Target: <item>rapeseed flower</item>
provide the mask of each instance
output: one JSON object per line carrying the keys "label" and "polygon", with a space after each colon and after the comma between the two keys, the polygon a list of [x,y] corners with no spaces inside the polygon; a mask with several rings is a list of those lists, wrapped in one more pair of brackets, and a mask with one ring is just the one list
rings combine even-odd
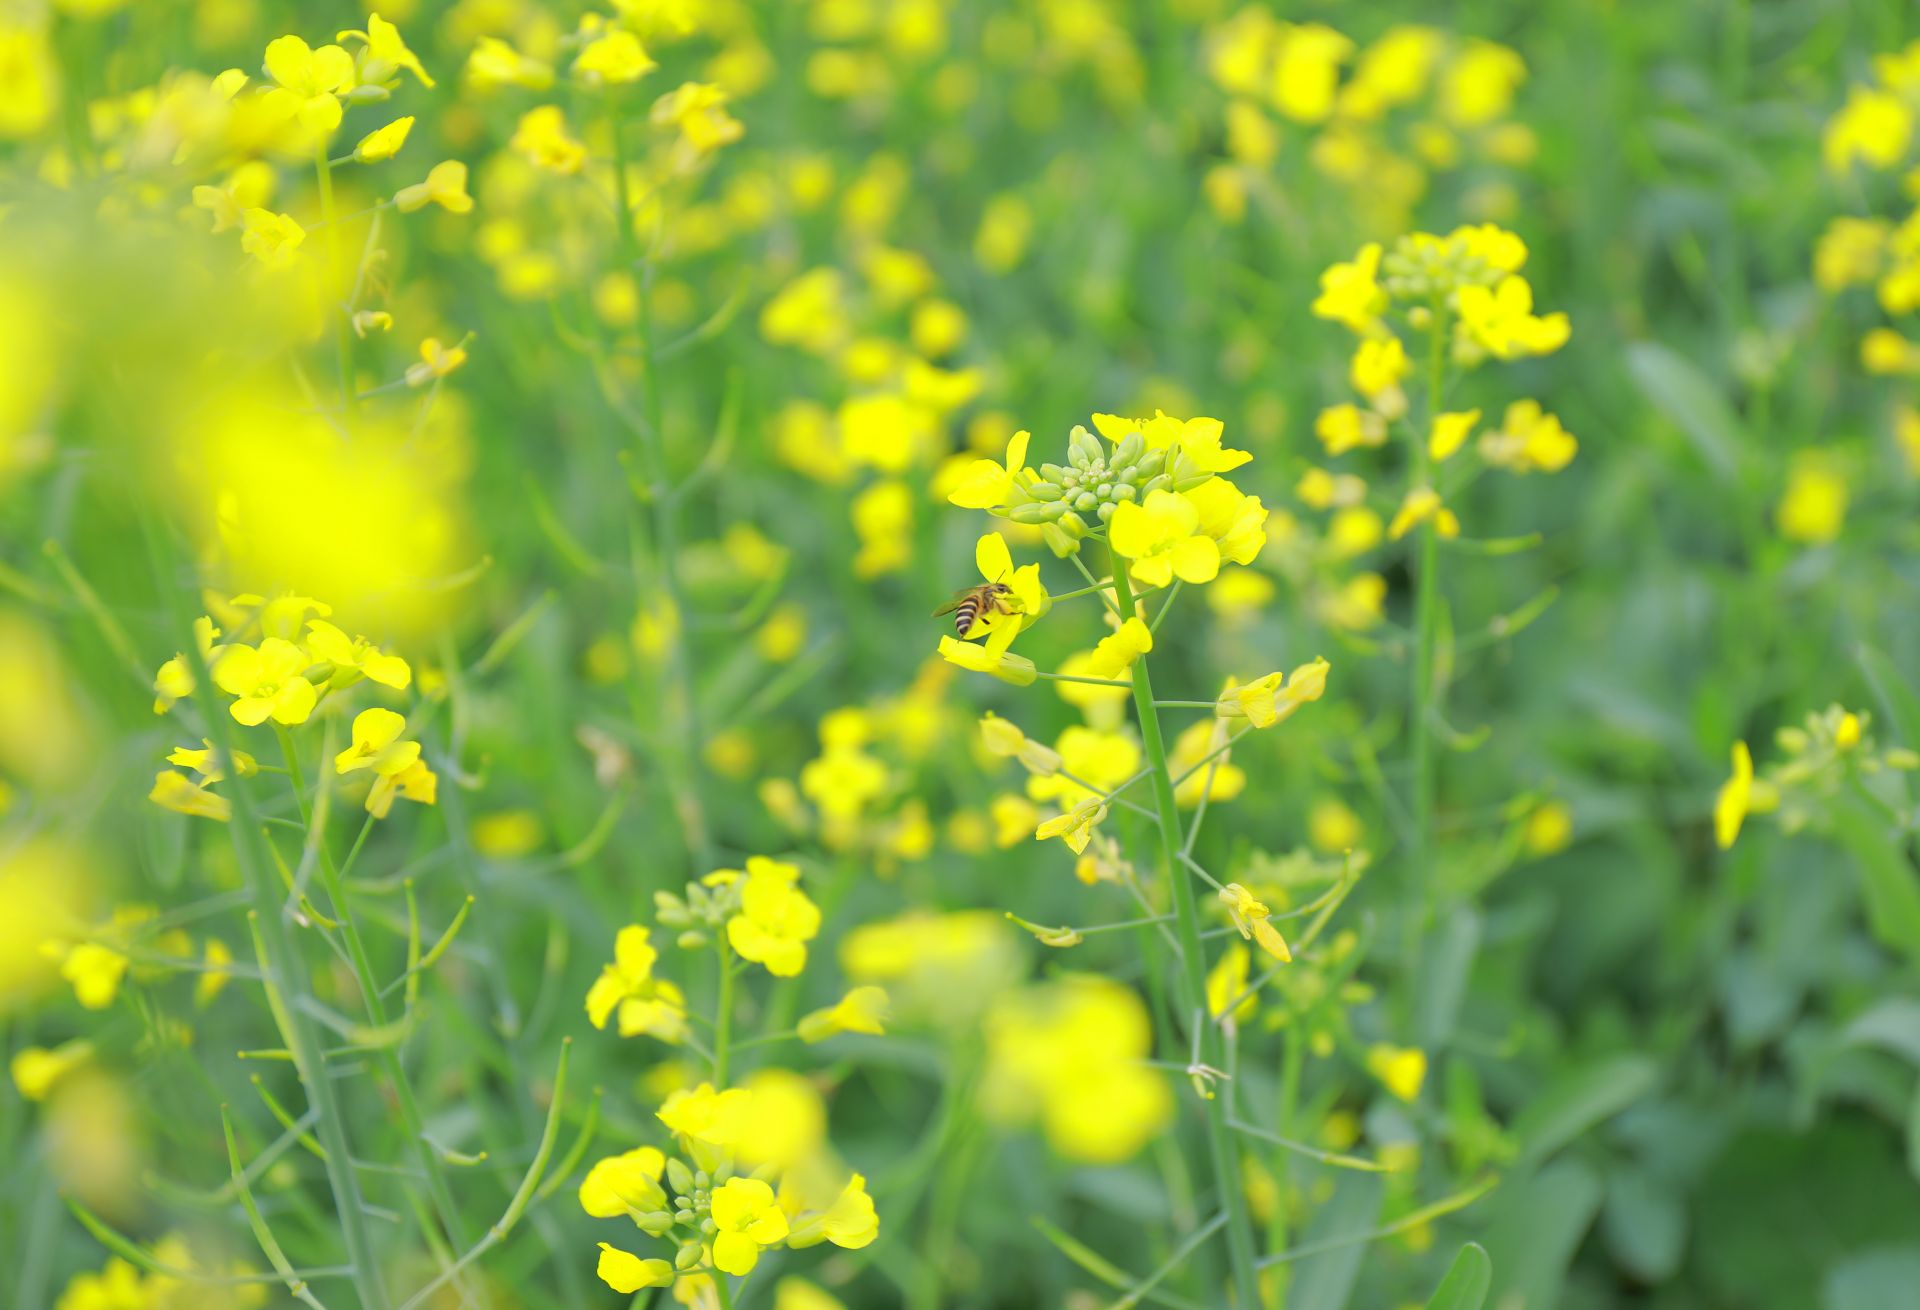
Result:
{"label": "rapeseed flower", "polygon": [[277,637],[267,637],[256,647],[238,643],[224,648],[212,670],[213,681],[224,691],[237,698],[229,708],[233,718],[246,726],[257,726],[270,718],[282,725],[305,723],[318,701],[318,691],[303,673],[313,662],[307,653],[290,641]]}
{"label": "rapeseed flower", "polygon": [[726,921],[727,942],[742,958],[762,964],[776,977],[793,977],[800,973],[807,961],[807,944],[817,933],[822,919],[818,907],[798,888],[799,868],[758,856],[749,860],[745,874],[738,879],[740,899],[739,911]]}

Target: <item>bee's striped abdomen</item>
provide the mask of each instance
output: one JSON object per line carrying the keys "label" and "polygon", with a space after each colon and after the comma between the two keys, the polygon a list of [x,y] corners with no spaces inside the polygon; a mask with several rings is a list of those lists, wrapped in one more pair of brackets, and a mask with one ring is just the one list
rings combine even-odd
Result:
{"label": "bee's striped abdomen", "polygon": [[955,614],[955,628],[960,637],[965,638],[973,624],[979,609],[979,602],[975,597],[970,596],[960,602]]}

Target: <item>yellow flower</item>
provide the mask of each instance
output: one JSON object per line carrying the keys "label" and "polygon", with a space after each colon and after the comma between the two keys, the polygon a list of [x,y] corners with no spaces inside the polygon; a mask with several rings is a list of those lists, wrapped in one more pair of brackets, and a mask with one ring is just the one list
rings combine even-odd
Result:
{"label": "yellow flower", "polygon": [[1207,1012],[1216,1019],[1226,1016],[1231,1004],[1231,1019],[1237,1023],[1243,1023],[1252,1016],[1258,1004],[1258,996],[1247,988],[1251,978],[1251,955],[1243,944],[1232,943],[1205,977]]}
{"label": "yellow flower", "polygon": [[671,1043],[680,1040],[685,1034],[684,996],[672,982],[651,977],[657,954],[650,942],[647,928],[629,924],[616,935],[615,958],[590,987],[585,1003],[590,1022],[598,1029],[604,1029],[609,1018],[618,1010],[620,1036],[629,1037],[643,1033]]}
{"label": "yellow flower", "polygon": [[231,821],[232,807],[230,801],[209,791],[203,786],[172,770],[163,770],[156,774],[154,785],[149,794],[149,799],[167,809],[190,816],[208,818],[223,822]]}
{"label": "yellow flower", "polygon": [[1050,776],[1061,767],[1061,756],[1050,747],[1026,737],[1019,727],[989,711],[980,720],[982,739],[988,751],[995,756],[1015,758],[1030,772],[1042,776]]}
{"label": "yellow flower", "polygon": [[1339,79],[1339,68],[1355,49],[1353,40],[1322,23],[1282,24],[1270,88],[1276,110],[1287,117],[1301,123],[1320,123],[1332,113]]}
{"label": "yellow flower", "polygon": [[1350,380],[1355,391],[1366,397],[1374,397],[1396,387],[1397,383],[1411,372],[1411,365],[1402,342],[1396,335],[1363,339],[1357,347],[1350,366]]}
{"label": "yellow flower", "polygon": [[585,1213],[596,1218],[624,1217],[635,1212],[645,1213],[666,1209],[666,1194],[659,1181],[665,1169],[665,1155],[655,1147],[642,1147],[619,1155],[606,1157],[594,1163],[578,1190],[578,1199]]}
{"label": "yellow flower", "polygon": [[352,56],[339,45],[326,45],[314,50],[297,35],[285,35],[268,44],[264,58],[265,70],[277,85],[268,95],[286,103],[303,128],[322,135],[329,134],[340,124],[343,111],[338,97],[353,89],[355,78]]}
{"label": "yellow flower", "polygon": [[1368,1049],[1366,1061],[1367,1070],[1384,1084],[1391,1094],[1404,1101],[1411,1102],[1417,1098],[1423,1084],[1427,1068],[1427,1060],[1424,1052],[1416,1048],[1403,1048],[1385,1044],[1377,1044]]}
{"label": "yellow flower", "polygon": [[798,867],[759,857],[751,858],[741,888],[740,911],[727,921],[728,944],[743,958],[763,964],[771,974],[781,977],[794,977],[805,967],[808,943],[818,932],[822,916],[816,905],[798,887]]}
{"label": "yellow flower", "polygon": [[605,31],[584,45],[573,66],[573,73],[589,86],[634,83],[657,66],[656,62],[649,56],[636,35],[624,29],[614,28]]}
{"label": "yellow flower", "polygon": [[14,1056],[10,1064],[11,1076],[22,1097],[29,1101],[43,1101],[59,1079],[91,1058],[93,1051],[91,1043],[83,1039],[71,1041],[51,1050],[35,1046],[24,1047]]}
{"label": "yellow flower", "polygon": [[1364,828],[1358,815],[1341,801],[1331,796],[1322,796],[1315,800],[1309,812],[1308,821],[1309,840],[1315,848],[1328,853],[1339,854],[1356,848],[1364,836]]}
{"label": "yellow flower", "polygon": [[456,214],[466,214],[474,208],[474,202],[467,192],[468,168],[463,161],[448,160],[434,165],[424,182],[403,188],[394,195],[394,205],[403,213],[414,213],[432,203]]}
{"label": "yellow flower", "polygon": [[1569,807],[1563,802],[1555,800],[1543,803],[1530,812],[1523,827],[1523,841],[1529,854],[1540,858],[1567,848],[1573,836],[1573,816]]}
{"label": "yellow flower", "polygon": [[129,958],[110,947],[97,943],[83,943],[51,953],[61,960],[60,975],[73,986],[77,1000],[83,1008],[94,1010],[104,1009],[111,1005],[129,966]]}
{"label": "yellow flower", "polygon": [[786,1239],[789,1232],[788,1216],[780,1207],[772,1187],[761,1179],[735,1177],[713,1191],[711,1198],[711,1217],[718,1230],[712,1241],[713,1265],[722,1272],[738,1276],[750,1273],[755,1266],[762,1247],[775,1245]]}
{"label": "yellow flower", "polygon": [[1436,462],[1444,461],[1459,450],[1481,417],[1481,410],[1475,409],[1464,412],[1449,412],[1435,415],[1429,437],[1429,457]]}
{"label": "yellow flower", "polygon": [[1008,445],[1004,463],[986,459],[977,460],[969,466],[960,483],[948,495],[949,502],[959,507],[986,510],[1006,505],[1025,464],[1030,438],[1029,432],[1023,430],[1014,434]]}
{"label": "yellow flower", "polygon": [[1200,514],[1193,501],[1178,493],[1155,489],[1142,502],[1122,501],[1115,508],[1110,522],[1109,539],[1114,553],[1130,561],[1129,575],[1145,587],[1166,587],[1176,575],[1187,582],[1202,583],[1212,580],[1218,573],[1221,555],[1216,541],[1198,532]]}
{"label": "yellow flower", "polygon": [[1888,169],[1905,158],[1914,128],[1913,112],[1898,95],[1863,86],[1853,86],[1843,109],[1828,123],[1822,142],[1822,156],[1829,171],[1844,173],[1858,160],[1875,169]]}
{"label": "yellow flower", "polygon": [[362,711],[356,716],[352,728],[352,745],[335,756],[336,772],[342,775],[362,769],[371,769],[378,775],[387,776],[401,773],[412,767],[420,758],[421,750],[418,742],[401,739],[407,725],[404,716],[384,708],[376,707]]}
{"label": "yellow flower", "polygon": [[1010,654],[1008,648],[1020,629],[1017,623],[1004,623],[994,628],[983,643],[957,640],[949,636],[941,636],[938,647],[939,656],[951,663],[972,671],[985,673],[1017,686],[1028,686],[1036,680],[1037,672],[1032,661],[1024,657]]}
{"label": "yellow flower", "polygon": [[1375,329],[1380,311],[1385,307],[1386,298],[1376,279],[1383,251],[1379,243],[1368,243],[1361,248],[1353,261],[1335,264],[1322,273],[1320,296],[1313,302],[1312,312],[1319,317],[1342,323],[1355,332],[1365,334]]}
{"label": "yellow flower", "polygon": [[227,967],[233,963],[232,951],[219,939],[210,937],[205,940],[203,959],[204,969],[195,985],[194,998],[196,1006],[204,1008],[216,998],[233,976],[231,969]]}
{"label": "yellow flower", "polygon": [[1141,433],[1147,451],[1176,449],[1198,473],[1222,473],[1240,467],[1253,459],[1249,451],[1223,447],[1224,424],[1219,420],[1204,416],[1182,420],[1157,411],[1152,419],[1135,419],[1109,414],[1094,413],[1092,419],[1096,432],[1117,446],[1133,431]]}
{"label": "yellow flower", "polygon": [[1268,541],[1265,527],[1269,514],[1258,497],[1244,494],[1227,479],[1214,477],[1181,495],[1198,511],[1198,531],[1216,542],[1220,559],[1240,565],[1252,564]]}
{"label": "yellow flower", "polygon": [[1860,355],[1863,368],[1870,373],[1886,376],[1920,374],[1920,348],[1896,331],[1886,328],[1875,328],[1866,333],[1861,340]]}
{"label": "yellow flower", "polygon": [[1732,772],[1717,794],[1714,811],[1716,844],[1723,849],[1729,849],[1737,838],[1751,803],[1754,777],[1752,760],[1748,745],[1743,741],[1736,741],[1731,750]]}
{"label": "yellow flower", "polygon": [[798,1034],[804,1042],[812,1044],[842,1032],[882,1035],[889,1005],[886,991],[878,986],[868,985],[853,988],[834,1006],[814,1011],[802,1017],[797,1024]]}
{"label": "yellow flower", "polygon": [[338,33],[337,40],[344,41],[350,37],[359,38],[366,46],[360,75],[369,84],[384,84],[400,70],[410,71],[426,88],[434,88],[435,82],[426,72],[415,54],[407,46],[397,27],[374,12],[369,17],[366,31],[351,30]]}
{"label": "yellow flower", "polygon": [[668,1096],[655,1116],[672,1132],[687,1139],[725,1148],[733,1146],[751,1126],[749,1122],[753,1108],[753,1094],[739,1087],[718,1093],[711,1084],[704,1082],[691,1089],[682,1089]]}
{"label": "yellow flower", "polygon": [[1313,661],[1298,667],[1287,677],[1276,671],[1245,685],[1230,685],[1216,701],[1216,714],[1221,718],[1244,717],[1256,730],[1271,727],[1291,716],[1301,705],[1319,700],[1324,693],[1330,665],[1323,657],[1316,657]]}
{"label": "yellow flower", "polygon": [[1173,1112],[1173,1098],[1162,1075],[1144,1063],[1152,1049],[1152,1027],[1146,1008],[1135,993],[1118,983],[1099,977],[1070,976],[1045,983],[1003,991],[996,997],[984,1025],[989,1057],[981,1092],[982,1109],[991,1121],[1019,1124],[1038,1118],[1053,1149],[1068,1159],[1091,1164],[1118,1164],[1131,1158],[1163,1131]]}
{"label": "yellow flower", "polygon": [[1092,676],[1116,680],[1126,679],[1135,662],[1153,648],[1152,632],[1141,618],[1136,615],[1128,619],[1112,634],[1097,643],[1086,665]]}
{"label": "yellow flower", "polygon": [[1492,288],[1472,283],[1459,288],[1455,299],[1462,324],[1472,339],[1498,358],[1509,359],[1526,355],[1543,355],[1558,350],[1570,337],[1570,325],[1565,313],[1555,313],[1542,317],[1532,314],[1532,289],[1522,276],[1508,275]]}
{"label": "yellow flower", "polygon": [[497,37],[481,36],[467,60],[467,76],[476,88],[487,89],[511,85],[533,90],[544,90],[552,84],[553,70],[548,64],[525,56]]}
{"label": "yellow flower", "polygon": [[1005,539],[999,532],[988,532],[976,540],[976,567],[984,581],[1005,584],[1011,591],[1000,598],[1000,604],[1011,613],[996,613],[990,608],[981,611],[965,635],[969,638],[991,632],[1003,625],[1019,631],[1031,626],[1051,608],[1051,600],[1040,580],[1040,569],[1037,563],[1015,568]]}
{"label": "yellow flower", "polygon": [[1813,264],[1815,283],[1825,291],[1840,291],[1850,286],[1871,282],[1880,273],[1892,225],[1885,220],[1842,216],[1833,219],[1816,243]]}
{"label": "yellow flower", "polygon": [[588,159],[586,145],[569,134],[563,110],[557,105],[538,106],[522,114],[508,146],[536,167],[563,175],[578,173]]}
{"label": "yellow flower", "polygon": [[1329,457],[1336,457],[1356,448],[1381,446],[1385,443],[1388,425],[1384,416],[1372,410],[1364,409],[1349,402],[1343,402],[1324,409],[1316,418],[1315,435],[1322,443]]}
{"label": "yellow flower", "polygon": [[827,1241],[845,1249],[858,1249],[867,1246],[877,1237],[879,1222],[876,1210],[866,1188],[864,1175],[855,1173],[832,1203],[823,1211],[813,1214],[802,1214],[787,1236],[788,1245],[795,1248],[805,1248]]}
{"label": "yellow flower", "polygon": [[1388,527],[1389,540],[1398,540],[1419,525],[1431,519],[1438,535],[1443,538],[1457,537],[1460,529],[1457,518],[1450,509],[1445,507],[1436,491],[1424,486],[1410,490]]}
{"label": "yellow flower", "polygon": [[1106,816],[1107,807],[1099,798],[1090,798],[1080,802],[1052,819],[1042,822],[1034,832],[1035,839],[1043,841],[1059,836],[1076,856],[1084,852],[1091,838],[1093,830]]}
{"label": "yellow flower", "polygon": [[1791,462],[1787,485],[1776,510],[1776,522],[1781,535],[1789,540],[1811,544],[1820,544],[1834,541],[1843,529],[1849,502],[1848,484],[1834,464],[1817,453],[1801,452]]}
{"label": "yellow flower", "polygon": [[1578,452],[1578,441],[1562,427],[1556,415],[1544,412],[1537,401],[1524,399],[1508,405],[1500,429],[1483,434],[1479,443],[1480,456],[1489,464],[1522,474],[1538,471],[1552,473],[1565,468]]}
{"label": "yellow flower", "polygon": [[213,680],[221,689],[238,698],[229,708],[235,721],[254,727],[271,717],[277,723],[291,725],[305,722],[317,704],[317,690],[302,674],[311,662],[306,653],[293,643],[278,637],[268,637],[257,648],[240,643],[225,648],[212,670]]}
{"label": "yellow flower", "polygon": [[290,216],[258,207],[246,209],[242,215],[242,249],[270,269],[280,269],[291,265],[306,235],[305,229]]}
{"label": "yellow flower", "polygon": [[437,777],[423,760],[416,760],[411,766],[397,773],[377,775],[366,799],[365,810],[377,819],[388,817],[394,798],[399,797],[432,806],[437,803]]}
{"label": "yellow flower", "polygon": [[1270,955],[1283,962],[1291,962],[1292,956],[1284,940],[1270,922],[1270,909],[1238,883],[1229,883],[1218,894],[1227,911],[1233,925],[1245,939],[1253,940]]}
{"label": "yellow flower", "polygon": [[709,154],[740,139],[745,127],[727,112],[728,95],[720,87],[703,83],[688,82],[656,101],[651,111],[650,121],[657,126],[670,126],[678,130],[680,142],[697,157]]}
{"label": "yellow flower", "polygon": [[[210,741],[203,739],[203,748],[175,747],[166,758],[169,763],[191,769],[200,774],[202,782],[209,783],[220,781],[225,775],[217,764],[218,754]],[[245,752],[234,750],[233,760],[237,773],[243,777],[253,776],[258,770],[257,760]]]}
{"label": "yellow flower", "polygon": [[371,163],[384,161],[393,158],[405,144],[416,119],[412,116],[405,116],[397,119],[363,137],[352,152],[353,160],[362,163]]}
{"label": "yellow flower", "polygon": [[409,366],[405,374],[408,387],[420,387],[436,379],[446,377],[464,364],[468,357],[463,345],[444,346],[437,338],[422,339],[420,346],[420,362]]}
{"label": "yellow flower", "polygon": [[339,627],[323,620],[315,619],[308,622],[307,648],[316,660],[334,665],[337,679],[341,670],[353,671],[371,680],[396,689],[406,689],[413,679],[410,667],[402,657],[385,654],[362,635],[350,639]]}
{"label": "yellow flower", "polygon": [[1527,71],[1524,61],[1511,49],[1485,40],[1471,39],[1452,60],[1442,79],[1437,99],[1441,112],[1449,121],[1462,126],[1474,126],[1491,122],[1507,112],[1516,89],[1525,79]]}
{"label": "yellow flower", "polygon": [[596,1273],[612,1290],[623,1295],[630,1295],[648,1287],[665,1287],[674,1283],[676,1276],[674,1265],[662,1258],[644,1259],[602,1241],[598,1244],[600,1253]]}

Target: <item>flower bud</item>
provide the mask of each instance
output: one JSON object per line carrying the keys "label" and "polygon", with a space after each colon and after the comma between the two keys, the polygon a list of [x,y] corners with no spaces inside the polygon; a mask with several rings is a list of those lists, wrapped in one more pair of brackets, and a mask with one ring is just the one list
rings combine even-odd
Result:
{"label": "flower bud", "polygon": [[1049,522],[1060,517],[1065,511],[1065,503],[1061,501],[1045,502],[1037,501],[1013,506],[1006,516],[1015,522],[1027,524],[1040,524]]}
{"label": "flower bud", "polygon": [[1134,464],[1145,452],[1145,440],[1143,434],[1137,429],[1125,436],[1116,448],[1110,461],[1113,466],[1123,468]]}
{"label": "flower bud", "polygon": [[1051,502],[1060,500],[1064,494],[1061,487],[1050,482],[1038,482],[1026,489],[1028,495],[1032,500],[1042,502]]}
{"label": "flower bud", "polygon": [[677,1250],[674,1260],[675,1268],[682,1272],[687,1272],[699,1266],[704,1257],[704,1245],[699,1242],[689,1242],[684,1244]]}
{"label": "flower bud", "polygon": [[1043,463],[1038,470],[1043,480],[1054,483],[1061,483],[1071,476],[1068,470],[1064,469],[1059,464]]}
{"label": "flower bud", "polygon": [[362,83],[346,94],[345,99],[352,104],[363,104],[384,102],[390,99],[390,91],[386,87],[369,83]]}
{"label": "flower bud", "polygon": [[695,950],[703,948],[710,940],[704,931],[690,929],[678,935],[675,942],[682,950]]}
{"label": "flower bud", "polygon": [[634,1220],[637,1226],[651,1236],[658,1237],[662,1236],[672,1228],[676,1221],[676,1215],[666,1211],[652,1211],[636,1215]]}
{"label": "flower bud", "polygon": [[1104,452],[1099,439],[1088,432],[1084,426],[1076,425],[1069,438],[1069,459],[1078,468],[1085,469],[1090,468],[1094,461],[1102,459]]}
{"label": "flower bud", "polygon": [[669,1181],[677,1195],[683,1196],[693,1190],[693,1171],[682,1161],[676,1157],[667,1159],[666,1171]]}

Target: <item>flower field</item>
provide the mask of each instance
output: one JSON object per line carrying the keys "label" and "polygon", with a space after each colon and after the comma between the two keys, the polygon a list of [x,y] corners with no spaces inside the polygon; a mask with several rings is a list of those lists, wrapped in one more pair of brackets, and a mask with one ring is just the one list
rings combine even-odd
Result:
{"label": "flower field", "polygon": [[1920,1263],[1920,16],[1889,0],[1673,5],[1190,0],[382,0],[0,0],[0,1186],[0,1305],[28,1310],[544,1310],[548,1308],[1385,1310],[1912,1310]]}

